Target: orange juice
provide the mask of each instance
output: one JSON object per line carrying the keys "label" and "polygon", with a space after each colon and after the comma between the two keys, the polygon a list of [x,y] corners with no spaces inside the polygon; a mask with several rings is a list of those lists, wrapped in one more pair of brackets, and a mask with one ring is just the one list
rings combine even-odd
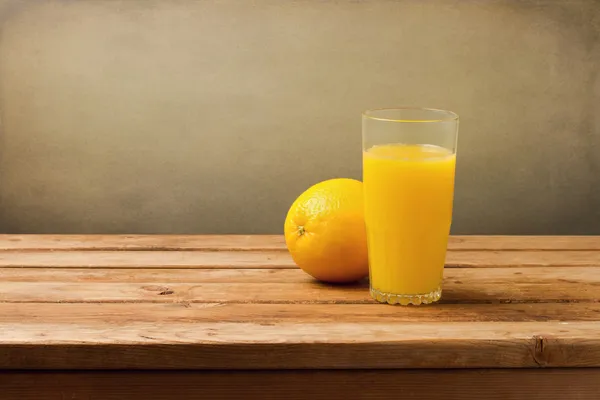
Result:
{"label": "orange juice", "polygon": [[383,296],[383,300],[390,302],[389,294],[401,303],[426,303],[438,300],[441,293],[440,289],[452,216],[455,164],[455,154],[444,148],[431,145],[413,145],[392,144],[374,146],[363,153],[363,174],[365,201],[365,215],[367,230],[371,288],[374,297]]}

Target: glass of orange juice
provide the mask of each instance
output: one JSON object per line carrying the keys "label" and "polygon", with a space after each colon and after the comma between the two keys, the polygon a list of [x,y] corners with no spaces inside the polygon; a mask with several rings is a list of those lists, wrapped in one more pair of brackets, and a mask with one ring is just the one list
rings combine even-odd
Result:
{"label": "glass of orange juice", "polygon": [[364,111],[363,116],[363,178],[365,202],[365,215],[368,244],[370,291],[373,298],[382,303],[409,305],[429,304],[439,300],[442,292],[441,285],[452,216],[458,126],[459,116],[449,111],[420,108],[390,108]]}

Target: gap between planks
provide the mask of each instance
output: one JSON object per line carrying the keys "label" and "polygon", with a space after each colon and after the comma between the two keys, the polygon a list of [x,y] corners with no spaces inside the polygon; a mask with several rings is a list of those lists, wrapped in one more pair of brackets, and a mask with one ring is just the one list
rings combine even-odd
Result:
{"label": "gap between planks", "polygon": [[[254,250],[265,251],[277,250],[282,251],[286,250],[284,238],[280,235],[34,235],[12,235],[2,234],[0,238],[0,251],[41,251],[45,250],[106,251],[134,251],[138,250],[163,251],[178,251],[182,250],[193,251],[250,251]],[[530,250],[534,251],[547,250],[553,251],[570,250],[600,250],[600,236],[474,236],[451,236],[448,245],[450,251],[459,250]]]}

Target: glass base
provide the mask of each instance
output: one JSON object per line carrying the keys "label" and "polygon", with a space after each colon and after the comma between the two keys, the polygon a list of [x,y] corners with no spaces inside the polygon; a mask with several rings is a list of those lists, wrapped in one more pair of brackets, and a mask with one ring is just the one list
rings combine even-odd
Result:
{"label": "glass base", "polygon": [[370,293],[373,298],[379,302],[394,305],[398,304],[403,305],[411,305],[431,304],[440,300],[442,292],[441,287],[438,288],[430,293],[424,294],[404,295],[381,292],[373,288],[370,288]]}

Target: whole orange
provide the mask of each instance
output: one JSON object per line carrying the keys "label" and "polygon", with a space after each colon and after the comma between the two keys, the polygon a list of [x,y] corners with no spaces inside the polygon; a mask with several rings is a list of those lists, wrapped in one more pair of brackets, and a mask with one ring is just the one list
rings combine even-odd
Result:
{"label": "whole orange", "polygon": [[304,271],[320,281],[336,283],[341,283],[357,281],[368,275],[368,266],[367,243],[364,216],[362,182],[352,179],[344,179],[340,178],[323,181],[309,188],[297,198],[288,211],[284,227],[286,245],[295,263]]}

